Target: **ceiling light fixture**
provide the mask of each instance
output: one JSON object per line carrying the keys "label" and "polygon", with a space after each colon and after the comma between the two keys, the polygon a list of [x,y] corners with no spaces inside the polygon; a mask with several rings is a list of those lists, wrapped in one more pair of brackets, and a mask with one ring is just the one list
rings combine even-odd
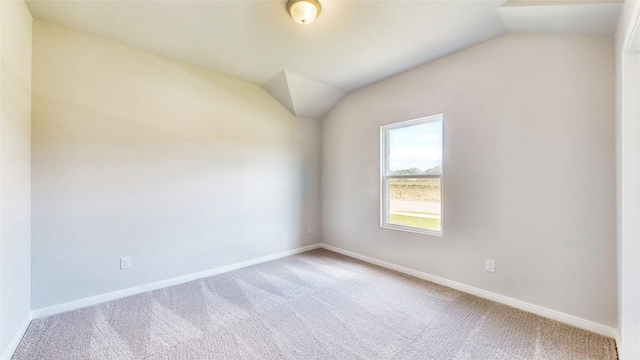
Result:
{"label": "ceiling light fixture", "polygon": [[287,8],[290,14],[295,21],[300,24],[305,25],[309,24],[314,21],[314,20],[320,11],[320,5],[317,0],[289,0],[287,3]]}

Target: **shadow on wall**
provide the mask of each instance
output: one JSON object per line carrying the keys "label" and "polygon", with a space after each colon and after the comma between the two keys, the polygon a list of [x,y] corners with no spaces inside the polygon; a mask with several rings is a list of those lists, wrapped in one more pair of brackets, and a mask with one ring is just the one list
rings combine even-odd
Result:
{"label": "shadow on wall", "polygon": [[[317,216],[316,190],[305,188],[308,175],[317,173],[318,124],[295,118],[260,87],[52,24],[37,22],[34,28],[33,160],[33,225],[34,288],[33,305],[36,309],[120,289],[227,265],[307,245],[302,229]],[[124,255],[131,256],[133,265],[125,274],[117,268],[117,260]]]}

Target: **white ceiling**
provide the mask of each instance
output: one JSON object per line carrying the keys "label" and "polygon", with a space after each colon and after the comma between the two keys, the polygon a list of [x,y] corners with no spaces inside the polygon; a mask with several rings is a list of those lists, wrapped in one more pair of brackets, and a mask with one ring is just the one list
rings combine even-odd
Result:
{"label": "white ceiling", "polygon": [[[322,118],[345,93],[512,31],[559,32],[552,26],[545,26],[559,21],[553,18],[558,9],[540,15],[540,7],[535,5],[549,2],[516,0],[499,10],[506,0],[339,1],[319,0],[323,9],[314,23],[304,26],[295,23],[286,12],[286,0],[177,1],[63,1],[42,0],[26,2],[34,17],[56,23],[261,85],[297,116]],[[586,6],[591,6],[577,33],[612,33],[620,8],[620,3],[595,4],[589,0],[570,3],[573,9],[561,21],[572,22]],[[572,33],[570,24],[564,24],[561,31]],[[518,29],[521,24],[528,24],[526,29]]]}
{"label": "white ceiling", "polygon": [[530,3],[523,0],[514,0],[497,9],[502,17],[509,32],[540,32],[574,34],[594,34],[605,35],[614,33],[622,4],[603,0],[603,3],[566,3],[550,2],[544,6],[523,6],[519,4]]}

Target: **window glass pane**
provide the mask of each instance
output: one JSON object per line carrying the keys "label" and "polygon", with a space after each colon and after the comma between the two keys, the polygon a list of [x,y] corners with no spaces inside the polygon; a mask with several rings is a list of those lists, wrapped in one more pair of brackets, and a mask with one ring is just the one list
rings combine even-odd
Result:
{"label": "window glass pane", "polygon": [[389,130],[389,175],[395,175],[431,174],[436,175],[441,174],[442,156],[442,121],[434,121],[429,123],[393,129]]}
{"label": "window glass pane", "polygon": [[439,114],[422,118],[381,126],[381,202],[380,221],[381,227],[398,230],[415,232],[433,235],[443,236],[442,203],[443,155],[443,115]]}
{"label": "window glass pane", "polygon": [[388,194],[389,198],[388,221],[391,224],[408,226],[437,231],[441,231],[441,178],[418,178],[388,179]]}

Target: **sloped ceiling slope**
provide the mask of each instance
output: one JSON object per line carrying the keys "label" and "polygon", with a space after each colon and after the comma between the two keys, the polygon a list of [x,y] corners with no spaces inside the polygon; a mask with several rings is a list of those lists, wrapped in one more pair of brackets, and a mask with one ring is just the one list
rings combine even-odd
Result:
{"label": "sloped ceiling slope", "polygon": [[[508,30],[499,8],[505,0],[341,1],[320,0],[323,9],[314,23],[304,26],[295,23],[286,11],[286,0],[237,1],[110,1],[63,1],[42,0],[27,2],[33,17],[62,25],[261,85],[297,116],[321,119],[349,92],[466,48],[505,34]],[[529,1],[517,0],[519,10],[532,7]],[[534,23],[545,22],[537,18]]]}
{"label": "sloped ceiling slope", "polygon": [[614,33],[619,18],[622,5],[620,1],[609,0],[589,1],[540,1],[512,0],[497,9],[502,17],[509,32],[533,32],[579,34],[593,34],[606,35]]}

